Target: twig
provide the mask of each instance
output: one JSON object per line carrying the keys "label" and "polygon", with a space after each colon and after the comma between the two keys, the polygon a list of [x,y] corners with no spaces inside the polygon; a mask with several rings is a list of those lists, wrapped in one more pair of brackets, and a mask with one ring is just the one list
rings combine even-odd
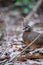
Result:
{"label": "twig", "polygon": [[29,21],[31,17],[37,10],[41,4],[43,0],[38,0],[38,1],[36,5],[30,13],[30,14],[27,15],[24,19],[28,20]]}
{"label": "twig", "polygon": [[38,48],[40,49],[36,49],[30,52],[30,54],[32,54],[38,51],[39,51],[43,50],[43,48]]}

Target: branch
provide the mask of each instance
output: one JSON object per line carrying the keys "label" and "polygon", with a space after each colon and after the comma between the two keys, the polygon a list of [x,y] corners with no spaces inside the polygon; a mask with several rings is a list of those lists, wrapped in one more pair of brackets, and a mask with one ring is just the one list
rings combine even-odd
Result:
{"label": "branch", "polygon": [[31,17],[37,10],[41,4],[43,0],[38,0],[37,4],[36,5],[30,13],[31,14],[29,14],[23,19],[27,19],[25,20],[29,21]]}

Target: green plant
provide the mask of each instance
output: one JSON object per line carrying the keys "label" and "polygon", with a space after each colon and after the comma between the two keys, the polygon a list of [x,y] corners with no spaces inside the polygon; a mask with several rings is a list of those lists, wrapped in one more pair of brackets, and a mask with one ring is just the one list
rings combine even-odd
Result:
{"label": "green plant", "polygon": [[20,9],[23,15],[27,15],[34,7],[35,6],[35,2],[34,2],[31,0],[16,0],[16,3],[15,1],[14,6],[16,7],[16,11],[18,7],[19,11]]}

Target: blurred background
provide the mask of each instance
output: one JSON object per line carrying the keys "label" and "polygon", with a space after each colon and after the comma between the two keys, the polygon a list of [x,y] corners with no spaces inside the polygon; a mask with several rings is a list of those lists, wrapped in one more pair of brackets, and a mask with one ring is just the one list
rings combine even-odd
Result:
{"label": "blurred background", "polygon": [[[25,26],[28,25],[29,22],[38,22],[39,23],[40,22],[40,23],[43,23],[43,0],[41,4],[38,8],[36,12],[33,12],[33,14],[30,19],[28,19],[28,15],[29,15],[36,5],[38,0],[0,0],[0,58],[1,56],[3,57],[2,55],[3,55],[4,52],[8,48],[7,52],[12,57],[14,53],[15,55],[22,51],[18,51],[18,48],[20,50],[24,49],[22,46],[24,45],[24,47],[26,47],[26,44],[24,42],[20,42],[23,41],[22,35],[23,36],[24,30],[23,30]],[[34,64],[28,63],[28,62],[30,62],[30,60],[26,61],[26,63],[24,63],[23,65],[33,65]],[[19,64],[18,62],[16,62],[14,63],[15,65]],[[31,34],[33,35],[32,39],[34,37],[34,33]],[[42,40],[43,40],[43,36],[42,36]],[[37,62],[36,62],[36,65],[37,65]],[[20,65],[23,63],[20,63]],[[5,65],[8,65],[8,64],[5,64]],[[22,43],[23,45],[21,45]],[[33,61],[32,63],[34,63]],[[27,20],[26,17],[27,17]],[[18,45],[15,45],[18,44]],[[43,62],[42,65],[43,65]],[[17,51],[15,52],[15,51]],[[11,52],[9,53],[9,52]],[[25,53],[24,54],[25,55]],[[42,25],[43,26],[43,25]],[[27,38],[27,37],[26,37]],[[31,39],[31,38],[30,39]],[[20,45],[19,45],[20,44]],[[43,46],[42,47],[43,47]],[[43,61],[43,60],[42,61]],[[27,63],[27,64],[26,64]],[[39,64],[40,64],[40,63]],[[10,64],[9,64],[10,65]],[[13,64],[12,64],[13,65]],[[35,64],[34,65],[35,65]]]}

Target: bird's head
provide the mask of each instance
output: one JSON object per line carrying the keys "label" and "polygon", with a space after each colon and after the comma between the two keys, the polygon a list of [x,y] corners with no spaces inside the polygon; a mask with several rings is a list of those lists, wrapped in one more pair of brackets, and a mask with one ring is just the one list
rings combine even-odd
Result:
{"label": "bird's head", "polygon": [[27,32],[31,32],[31,27],[28,25],[26,25],[23,30],[25,30]]}

